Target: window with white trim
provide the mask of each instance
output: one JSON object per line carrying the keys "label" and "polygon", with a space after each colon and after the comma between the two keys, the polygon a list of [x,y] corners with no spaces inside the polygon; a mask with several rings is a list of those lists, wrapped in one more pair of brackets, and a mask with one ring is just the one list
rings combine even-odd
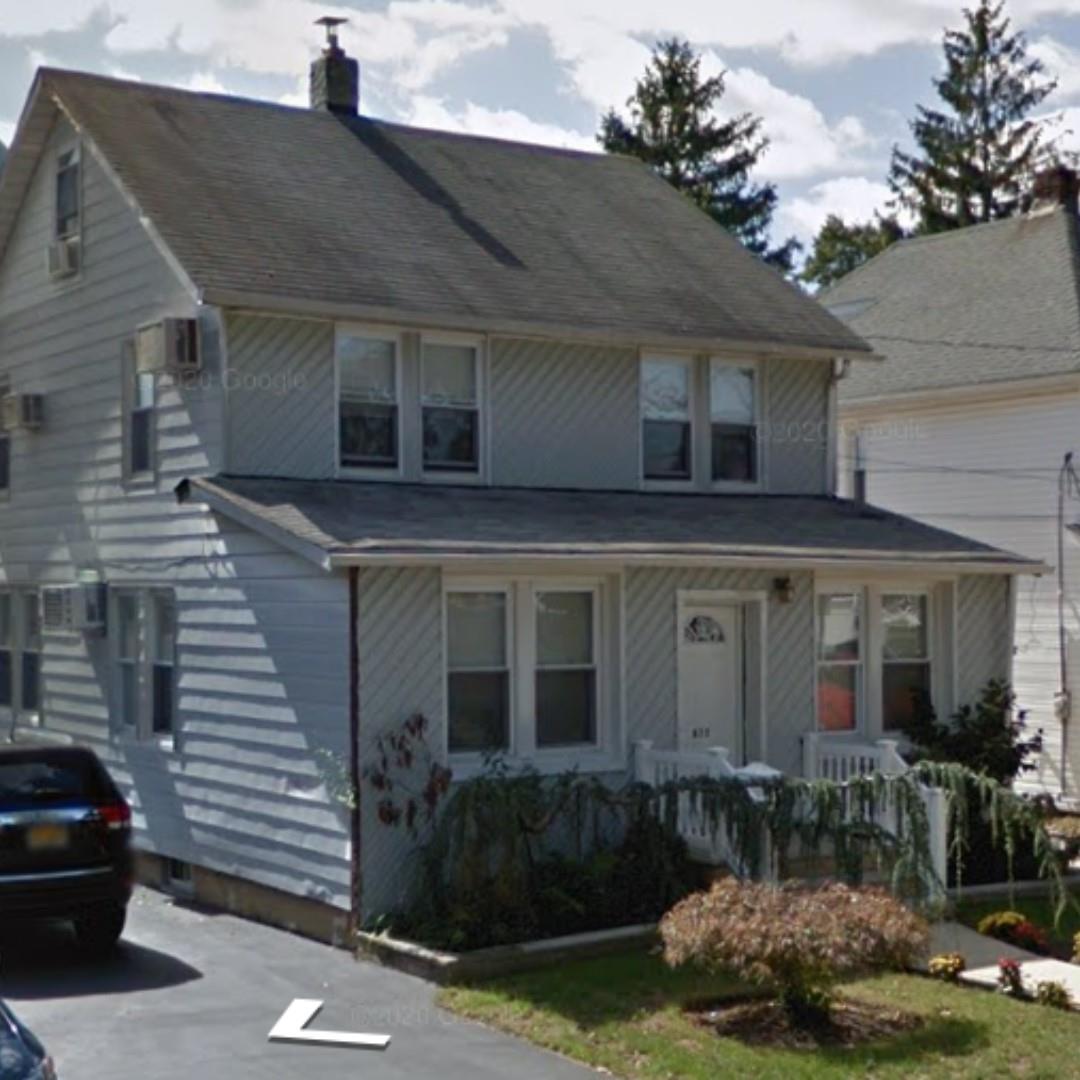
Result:
{"label": "window with white trim", "polygon": [[692,419],[693,397],[693,360],[688,358],[647,357],[641,361],[642,474],[646,480],[691,480],[693,471],[693,428]]}
{"label": "window with white trim", "polygon": [[452,755],[503,752],[522,757],[567,749],[598,748],[602,745],[603,665],[602,616],[604,591],[599,583],[519,579],[491,584],[450,586],[446,594],[448,749]]}
{"label": "window with white trim", "polygon": [[399,346],[396,337],[370,335],[341,331],[337,340],[339,391],[338,413],[339,427],[339,459],[341,467],[377,470],[398,470],[400,454],[400,408]]}
{"label": "window with white trim", "polygon": [[42,639],[39,592],[35,589],[17,589],[0,591],[0,707],[10,710],[13,714],[36,722],[41,711],[41,667]]}
{"label": "window with white trim", "polygon": [[510,625],[511,599],[509,589],[499,588],[487,590],[455,590],[447,592],[446,607],[448,686],[448,746],[451,753],[501,751],[510,748],[511,701],[510,686]]}
{"label": "window with white trim", "polygon": [[150,593],[149,643],[151,731],[156,735],[172,734],[174,725],[175,695],[176,633],[176,607],[174,593],[170,590],[155,590]]}
{"label": "window with white trim", "polygon": [[20,708],[23,713],[36,714],[40,712],[41,704],[41,656],[42,646],[39,592],[35,590],[23,590],[17,594],[20,602],[21,653]]}
{"label": "window with white trim", "polygon": [[140,610],[138,591],[114,589],[113,596],[112,634],[114,641],[114,706],[117,711],[117,718],[124,729],[138,731],[139,703],[139,668]]}
{"label": "window with white trim", "polygon": [[421,349],[421,404],[424,471],[478,473],[480,462],[479,353],[477,345],[424,340]]}
{"label": "window with white trim", "polygon": [[154,466],[153,444],[154,440],[154,422],[156,398],[156,378],[153,372],[138,372],[132,364],[130,390],[130,411],[128,421],[128,433],[127,461],[129,475],[133,477],[145,476],[153,472]]}
{"label": "window with white trim", "polygon": [[756,482],[758,477],[758,449],[757,376],[755,367],[711,357],[709,364],[710,443],[711,459],[711,475],[714,482]]}
{"label": "window with white trim", "polygon": [[12,708],[14,701],[14,665],[13,660],[15,645],[14,611],[12,594],[8,592],[0,592],[0,708]]}
{"label": "window with white trim", "polygon": [[887,731],[901,729],[914,717],[917,701],[928,699],[931,693],[931,667],[929,621],[929,596],[922,592],[891,592],[882,594],[880,599],[882,630],[882,728]]}
{"label": "window with white trim", "polygon": [[55,238],[59,240],[72,239],[80,234],[80,147],[76,144],[59,153],[56,164],[55,189]]}
{"label": "window with white trim", "polygon": [[863,651],[863,597],[860,591],[820,593],[816,599],[817,683],[817,721],[819,730],[829,732],[855,731],[859,726],[864,674]]}

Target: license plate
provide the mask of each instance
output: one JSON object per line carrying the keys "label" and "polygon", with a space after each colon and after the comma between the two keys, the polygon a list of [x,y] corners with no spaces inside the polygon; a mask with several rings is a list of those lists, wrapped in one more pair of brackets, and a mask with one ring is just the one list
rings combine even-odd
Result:
{"label": "license plate", "polygon": [[55,850],[67,847],[69,843],[69,833],[66,825],[49,823],[30,826],[27,832],[27,848],[31,851]]}

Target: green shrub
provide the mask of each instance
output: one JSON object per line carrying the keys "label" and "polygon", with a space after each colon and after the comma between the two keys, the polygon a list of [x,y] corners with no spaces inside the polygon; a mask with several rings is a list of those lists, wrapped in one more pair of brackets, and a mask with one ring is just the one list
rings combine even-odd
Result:
{"label": "green shrub", "polygon": [[1034,996],[1036,1001],[1040,1004],[1053,1008],[1066,1010],[1071,1009],[1072,1003],[1070,995],[1066,987],[1062,982],[1051,980],[1044,980],[1036,984]]}
{"label": "green shrub", "polygon": [[672,967],[690,964],[759,985],[776,994],[794,1024],[805,1026],[824,1020],[828,1016],[830,987],[839,979],[881,970],[909,968],[926,950],[930,936],[927,923],[880,888],[852,888],[838,883],[821,886],[754,884],[728,878],[679,902],[660,923],[665,959]]}

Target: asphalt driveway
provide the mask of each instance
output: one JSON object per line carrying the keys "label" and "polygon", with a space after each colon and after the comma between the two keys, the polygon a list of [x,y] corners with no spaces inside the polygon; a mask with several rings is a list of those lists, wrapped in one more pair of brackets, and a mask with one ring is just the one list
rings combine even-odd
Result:
{"label": "asphalt driveway", "polygon": [[[596,1075],[555,1056],[447,1014],[433,1006],[434,988],[420,980],[353,960],[347,953],[224,914],[191,909],[148,890],[139,890],[131,907],[125,942],[116,958],[102,964],[80,960],[65,928],[0,937],[0,994],[39,1036],[56,1059],[61,1080],[276,1080],[322,1080],[326,1078],[477,1080],[582,1080]],[[393,1038],[387,1050],[271,1044],[266,1035],[293,998],[322,999],[326,1005],[311,1027],[388,1034]]]}

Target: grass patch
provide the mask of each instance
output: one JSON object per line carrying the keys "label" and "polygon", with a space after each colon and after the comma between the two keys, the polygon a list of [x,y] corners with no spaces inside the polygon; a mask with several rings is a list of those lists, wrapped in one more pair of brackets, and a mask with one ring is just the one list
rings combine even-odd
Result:
{"label": "grass patch", "polygon": [[504,978],[473,986],[451,987],[441,990],[439,1002],[451,1011],[515,1034],[621,1078],[711,1080],[719,1075],[746,1078],[840,1078],[855,1075],[930,1078],[1019,1076],[1034,1080],[1057,1080],[1080,1076],[1076,1050],[1080,1036],[1080,1017],[1012,1000],[986,992],[950,986],[917,976],[893,975],[850,983],[840,989],[845,998],[918,1014],[924,1021],[918,1029],[854,1048],[825,1046],[811,1051],[754,1047],[720,1036],[694,1019],[684,1007],[743,993],[744,988],[687,970],[670,971],[657,954],[633,951]]}

